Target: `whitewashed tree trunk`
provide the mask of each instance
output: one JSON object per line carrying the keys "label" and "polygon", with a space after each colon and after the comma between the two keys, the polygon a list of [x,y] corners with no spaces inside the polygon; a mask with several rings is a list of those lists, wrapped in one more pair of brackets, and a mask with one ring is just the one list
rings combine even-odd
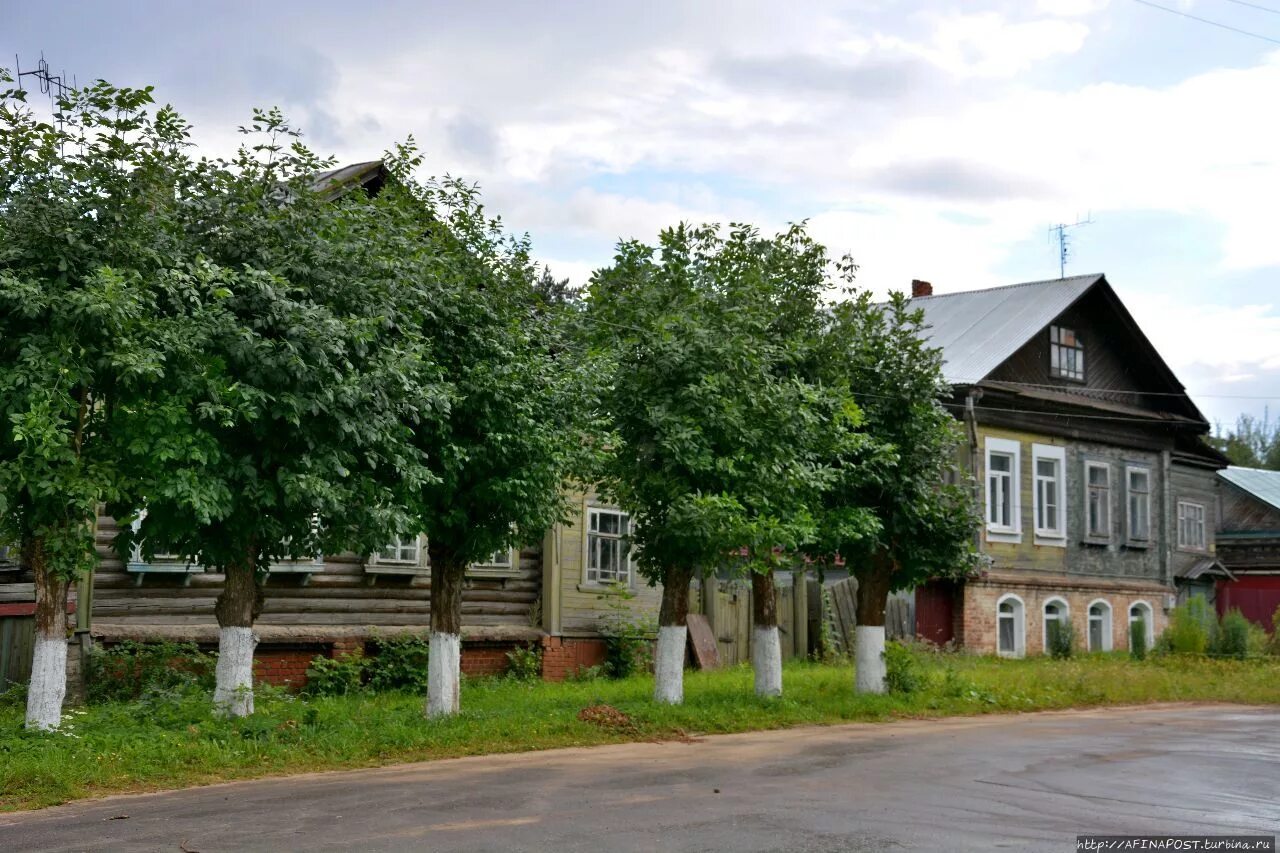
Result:
{"label": "whitewashed tree trunk", "polygon": [[461,637],[456,633],[433,632],[430,637],[430,647],[428,663],[428,695],[426,711],[427,718],[437,718],[453,715],[459,712],[460,664]]}
{"label": "whitewashed tree trunk", "polygon": [[777,626],[756,627],[753,631],[752,662],[755,678],[755,691],[758,696],[767,697],[774,697],[782,695],[782,656],[779,630]]}
{"label": "whitewashed tree trunk", "polygon": [[61,722],[61,713],[66,691],[67,641],[65,636],[51,636],[37,635],[35,641],[31,676],[29,681],[26,721],[27,728],[47,730],[57,729]]}
{"label": "whitewashed tree trunk", "polygon": [[885,643],[885,629],[883,625],[877,626],[858,625],[855,629],[855,688],[857,693],[883,694],[886,690],[885,681],[886,670],[884,657]]}
{"label": "whitewashed tree trunk", "polygon": [[683,678],[686,653],[687,627],[683,625],[664,625],[659,628],[655,660],[655,701],[665,704],[681,704],[683,700]]}
{"label": "whitewashed tree trunk", "polygon": [[253,678],[253,656],[257,638],[250,627],[221,627],[219,633],[219,647],[214,698],[215,714],[228,717],[243,717],[252,714],[254,709]]}

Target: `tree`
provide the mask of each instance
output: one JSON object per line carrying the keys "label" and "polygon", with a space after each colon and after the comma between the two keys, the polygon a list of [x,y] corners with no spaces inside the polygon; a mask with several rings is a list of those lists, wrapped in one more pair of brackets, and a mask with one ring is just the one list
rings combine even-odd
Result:
{"label": "tree", "polygon": [[1246,413],[1239,416],[1233,429],[1224,429],[1221,424],[1216,424],[1214,436],[1209,439],[1211,444],[1226,455],[1233,465],[1274,470],[1280,470],[1280,423],[1271,423],[1267,410],[1261,419]]}
{"label": "tree", "polygon": [[193,559],[225,576],[214,611],[220,628],[215,707],[220,713],[240,717],[253,712],[253,626],[263,606],[265,579],[273,563],[349,549],[369,553],[409,523],[404,497],[429,477],[413,439],[412,422],[427,429],[448,403],[417,328],[435,293],[420,274],[427,260],[419,220],[395,193],[374,199],[357,192],[335,197],[314,179],[327,164],[301,145],[278,111],[256,113],[247,143],[230,163],[202,162],[179,207],[184,238],[200,258],[171,276],[173,299],[186,307],[195,353],[183,369],[172,372],[154,404],[151,430],[134,445],[132,460],[164,460],[167,475],[152,480],[145,494],[145,521],[139,529],[145,557],[161,549]]}
{"label": "tree", "polygon": [[546,292],[547,273],[540,280],[530,259],[528,240],[505,236],[500,220],[488,219],[475,188],[455,179],[415,182],[410,174],[419,160],[408,155],[393,165],[399,189],[416,201],[430,249],[418,274],[444,295],[438,309],[421,314],[421,334],[430,340],[432,363],[448,390],[447,411],[440,417],[413,421],[415,444],[426,460],[430,476],[408,499],[414,524],[401,532],[425,532],[431,572],[431,624],[427,716],[446,716],[458,712],[463,583],[468,566],[541,538],[549,527],[566,517],[565,485],[581,468],[591,446],[585,430],[594,413],[590,361],[573,351],[578,315],[561,295]]}
{"label": "tree", "polygon": [[610,426],[600,485],[634,520],[631,537],[640,574],[663,587],[655,671],[655,700],[671,704],[682,702],[689,586],[693,576],[732,563],[753,572],[757,591],[757,691],[769,696],[781,692],[781,663],[772,570],[785,555],[814,534],[806,502],[819,491],[828,471],[813,458],[814,435],[827,427],[830,401],[800,370],[802,333],[814,325],[824,278],[825,254],[798,226],[770,240],[748,226],[733,226],[725,238],[715,226],[681,226],[661,232],[657,249],[634,241],[620,244],[613,266],[596,273],[590,286],[588,320],[609,358],[601,411]]}
{"label": "tree", "polygon": [[[146,404],[150,389],[169,372],[168,359],[185,345],[182,320],[162,309],[167,270],[181,264],[181,242],[174,234],[174,176],[184,168],[185,126],[169,107],[151,113],[151,89],[117,89],[100,80],[59,100],[60,123],[41,122],[25,104],[25,92],[12,88],[0,90],[0,421],[6,437],[0,444],[0,538],[17,544],[23,565],[32,572],[36,593],[36,635],[26,725],[47,730],[59,726],[66,681],[68,586],[96,564],[93,535],[99,504],[138,493],[140,478],[157,473],[158,459],[129,475],[120,462],[151,414]],[[13,80],[0,69],[0,87]]]}
{"label": "tree", "polygon": [[947,388],[943,380],[941,351],[926,344],[922,315],[899,293],[883,306],[874,305],[864,293],[834,307],[821,361],[829,381],[848,385],[860,409],[866,442],[845,443],[831,461],[840,473],[826,494],[818,521],[819,535],[809,547],[814,557],[827,560],[839,554],[857,580],[856,685],[859,692],[884,692],[884,625],[889,592],[910,588],[932,577],[963,576],[975,565],[974,531],[977,523],[971,492],[950,480],[957,464],[960,435],[958,424],[942,405]]}

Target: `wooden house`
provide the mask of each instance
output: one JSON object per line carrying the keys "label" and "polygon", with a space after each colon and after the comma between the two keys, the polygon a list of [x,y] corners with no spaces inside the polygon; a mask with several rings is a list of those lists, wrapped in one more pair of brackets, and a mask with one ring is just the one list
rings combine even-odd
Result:
{"label": "wooden house", "polygon": [[977,576],[961,582],[934,582],[917,591],[917,633],[935,642],[1011,656],[1044,653],[1053,621],[1072,624],[1079,649],[1103,651],[1128,648],[1130,623],[1141,619],[1150,642],[1163,628],[1181,586],[1222,572],[1214,554],[1216,472],[1226,461],[1203,441],[1210,426],[1101,273],[935,296],[929,283],[913,282],[912,305],[925,313],[930,341],[944,350],[944,375],[954,391],[948,405],[963,426],[966,442],[959,465],[973,475],[982,522],[974,537],[988,564]]}
{"label": "wooden house", "polygon": [[1274,629],[1273,618],[1280,605],[1280,472],[1232,466],[1220,472],[1220,508],[1217,538],[1218,555],[1231,576],[1218,580],[1217,606],[1220,614],[1236,607],[1247,617],[1270,631]]}

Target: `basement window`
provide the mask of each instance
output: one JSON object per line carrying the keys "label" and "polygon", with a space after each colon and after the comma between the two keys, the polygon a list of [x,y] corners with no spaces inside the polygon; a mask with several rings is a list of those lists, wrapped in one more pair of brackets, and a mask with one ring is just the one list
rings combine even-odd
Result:
{"label": "basement window", "polygon": [[1043,610],[1043,633],[1042,640],[1045,653],[1049,653],[1053,646],[1054,638],[1061,632],[1068,629],[1070,624],[1069,609],[1067,604],[1062,598],[1053,598],[1045,602]]}
{"label": "basement window", "polygon": [[1084,364],[1084,347],[1077,333],[1072,329],[1054,325],[1050,327],[1050,373],[1052,377],[1081,382],[1085,381]]}

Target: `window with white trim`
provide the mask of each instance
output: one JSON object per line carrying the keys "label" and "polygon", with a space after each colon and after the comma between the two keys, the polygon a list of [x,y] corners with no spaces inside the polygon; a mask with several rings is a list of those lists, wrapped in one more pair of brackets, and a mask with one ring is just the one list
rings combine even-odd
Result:
{"label": "window with white trim", "polygon": [[620,510],[590,507],[588,511],[588,525],[586,547],[585,580],[589,583],[605,585],[619,584],[630,585],[632,577],[632,564],[627,537],[630,532],[630,517]]}
{"label": "window with white trim", "polygon": [[1015,441],[990,437],[985,440],[986,456],[986,516],[988,532],[1009,537],[1017,537],[1021,532],[1020,505],[1020,463],[1021,445]]}
{"label": "window with white trim", "polygon": [[1150,539],[1150,509],[1151,473],[1149,468],[1138,466],[1128,466],[1126,470],[1127,511],[1126,516],[1127,537],[1130,542],[1145,543]]}
{"label": "window with white trim", "polygon": [[1105,651],[1112,651],[1112,613],[1110,604],[1102,600],[1098,600],[1089,605],[1088,616],[1088,648],[1090,652]]}
{"label": "window with white trim", "polygon": [[1203,504],[1187,501],[1178,501],[1177,508],[1178,547],[1185,550],[1203,551],[1207,550],[1206,522],[1206,510]]}
{"label": "window with white trim", "polygon": [[1070,625],[1069,608],[1066,602],[1060,598],[1051,598],[1043,605],[1043,634],[1042,639],[1044,651],[1048,654],[1052,647],[1052,640],[1055,633],[1065,629]]}
{"label": "window with white trim", "polygon": [[132,543],[128,563],[128,568],[137,569],[156,566],[160,564],[177,564],[188,565],[192,562],[179,554],[171,552],[160,552],[154,553],[149,561],[144,558],[143,551],[144,537],[140,536],[142,524],[148,514],[147,508],[141,508],[136,514],[129,527],[132,533]]}
{"label": "window with white trim", "polygon": [[1000,655],[1011,657],[1022,657],[1025,653],[1025,608],[1023,603],[1017,596],[1009,594],[1002,597],[997,603],[997,650]]}
{"label": "window with white trim", "polygon": [[379,564],[405,565],[418,565],[421,561],[423,551],[421,537],[414,534],[414,536],[397,536],[375,556]]}
{"label": "window with white trim", "polygon": [[519,548],[506,548],[496,551],[484,560],[473,563],[468,567],[469,574],[503,577],[516,576],[519,572]]}
{"label": "window with white trim", "polygon": [[1037,537],[1065,540],[1065,479],[1063,475],[1065,467],[1065,450],[1061,447],[1033,444],[1033,492],[1035,531]]}
{"label": "window with white trim", "polygon": [[1090,539],[1109,540],[1111,536],[1110,508],[1111,504],[1111,467],[1109,463],[1090,461],[1085,462],[1085,536]]}
{"label": "window with white trim", "polygon": [[1050,373],[1051,377],[1068,379],[1081,382],[1085,381],[1084,364],[1084,347],[1077,333],[1072,329],[1059,326],[1050,326]]}

